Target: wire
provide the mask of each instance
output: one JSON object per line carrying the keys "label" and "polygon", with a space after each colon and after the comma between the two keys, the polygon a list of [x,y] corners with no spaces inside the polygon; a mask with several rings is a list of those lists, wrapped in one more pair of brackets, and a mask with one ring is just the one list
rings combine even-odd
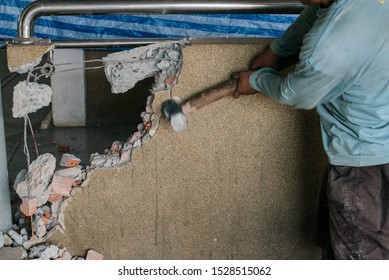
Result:
{"label": "wire", "polygon": [[[94,59],[90,60],[74,62],[54,64],[52,64],[53,68],[53,72],[43,73],[39,75],[32,73],[35,71],[39,71],[48,67],[46,66],[42,66],[36,67],[32,70],[28,72],[28,76],[27,80],[34,78],[34,82],[36,82],[42,77],[46,76],[50,76],[57,73],[61,73],[70,71],[81,70],[95,70],[99,69],[104,68],[106,63],[111,63],[130,64],[140,62],[148,61],[157,62],[161,61],[161,59],[155,59],[149,58],[151,59],[143,59],[121,60],[99,59]],[[90,63],[92,62],[101,62],[104,64],[100,66],[81,67],[59,70],[54,70],[54,68],[62,66],[69,66],[73,65]],[[169,59],[164,58],[164,60],[174,61],[175,62],[179,62],[179,59],[173,59],[169,58]]]}
{"label": "wire", "polygon": [[27,174],[26,178],[28,190],[28,197],[32,196],[31,195],[31,189],[29,177],[30,161],[30,156],[28,148],[27,139],[27,123],[29,118],[26,114],[24,117],[24,146],[23,151],[27,158]]}

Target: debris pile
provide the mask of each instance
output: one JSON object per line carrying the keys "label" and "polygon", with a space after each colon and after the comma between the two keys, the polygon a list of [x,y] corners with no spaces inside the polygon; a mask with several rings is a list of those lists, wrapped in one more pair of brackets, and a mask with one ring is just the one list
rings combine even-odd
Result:
{"label": "debris pile", "polygon": [[[110,149],[105,150],[103,154],[95,153],[90,156],[90,166],[82,168],[80,159],[73,155],[69,154],[69,147],[65,145],[59,146],[58,151],[64,153],[57,168],[55,156],[48,154],[39,155],[28,114],[50,104],[52,92],[49,86],[36,83],[40,76],[29,75],[36,78],[34,82],[23,81],[14,88],[13,109],[13,117],[25,119],[25,152],[29,163],[30,159],[26,142],[26,128],[28,122],[35,142],[36,158],[26,169],[20,171],[15,180],[14,189],[21,199],[20,210],[16,212],[15,217],[16,222],[11,230],[6,233],[0,233],[0,260],[1,258],[1,248],[16,249],[21,259],[84,259],[79,257],[72,257],[66,249],[44,243],[54,228],[64,232],[60,217],[64,207],[64,201],[70,197],[74,188],[81,187],[86,178],[87,170],[98,168],[107,168],[121,166],[131,161],[132,151],[139,148],[156,134],[159,123],[155,116],[152,106],[155,91],[170,89],[177,83],[182,64],[182,49],[188,42],[183,40],[178,42],[169,42],[148,46],[109,55],[103,60],[107,79],[111,84],[113,93],[124,92],[133,87],[138,81],[155,75],[155,83],[147,100],[145,110],[141,114],[142,122],[137,126],[137,131],[124,142],[118,141],[113,142]],[[102,255],[95,251],[89,250],[86,259],[103,259]]]}
{"label": "debris pile", "polygon": [[[82,160],[70,154],[63,154],[58,167],[56,167],[56,160],[54,156],[48,153],[41,155],[29,165],[28,170],[24,170],[20,171],[16,178],[14,185],[15,190],[22,200],[19,211],[16,212],[15,217],[16,223],[8,233],[0,235],[0,248],[5,247],[22,247],[26,250],[32,249],[37,245],[43,243],[51,231],[55,228],[63,231],[62,226],[59,219],[63,203],[66,199],[70,197],[73,188],[81,186],[86,177],[86,171],[80,164]],[[50,255],[49,259],[60,258],[61,254],[53,255],[46,252],[42,256],[34,251],[31,251],[28,258],[36,258],[47,259],[46,255]]]}
{"label": "debris pile", "polygon": [[7,260],[11,259],[16,260],[81,260],[103,260],[104,256],[98,252],[92,249],[88,250],[85,257],[76,256],[72,256],[71,253],[64,248],[59,247],[59,246],[47,243],[43,243],[27,248],[18,245],[20,241],[23,237],[11,229],[8,233],[4,233],[0,232],[0,260]]}

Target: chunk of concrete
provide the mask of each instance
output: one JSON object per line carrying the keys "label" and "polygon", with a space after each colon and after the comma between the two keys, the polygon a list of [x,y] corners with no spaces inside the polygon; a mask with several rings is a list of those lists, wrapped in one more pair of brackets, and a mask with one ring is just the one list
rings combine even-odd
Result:
{"label": "chunk of concrete", "polygon": [[21,247],[4,247],[0,249],[0,260],[22,260],[27,258],[28,256],[27,252]]}
{"label": "chunk of concrete", "polygon": [[10,238],[8,234],[4,233],[3,234],[4,242],[4,246],[7,247],[11,246],[13,244],[13,240]]}
{"label": "chunk of concrete", "polygon": [[10,72],[16,72],[21,74],[30,71],[41,62],[42,56],[46,53],[54,49],[54,45],[49,42],[41,41],[33,44],[12,44],[8,45],[6,49],[7,53],[7,62],[8,68]]}
{"label": "chunk of concrete", "polygon": [[[120,52],[113,53],[103,58],[106,77],[110,83],[113,93],[123,93],[134,87],[137,82],[149,77],[156,77],[156,81],[153,88],[153,92],[172,88],[176,83],[181,70],[183,60],[182,53],[182,49],[187,43],[184,39],[180,42],[164,42],[136,48]],[[167,78],[176,77],[168,83]]]}
{"label": "chunk of concrete", "polygon": [[77,166],[81,163],[81,159],[73,155],[66,153],[64,154],[63,154],[61,158],[60,163],[59,165],[63,167],[73,167]]}
{"label": "chunk of concrete", "polygon": [[38,206],[42,205],[47,202],[51,190],[49,184],[54,172],[56,164],[56,160],[54,156],[50,154],[46,153],[41,155],[34,161],[30,164],[28,173],[25,180],[17,185],[15,189],[17,193],[20,197],[27,197],[31,196],[37,199],[36,205]]}
{"label": "chunk of concrete", "polygon": [[24,81],[20,81],[14,88],[13,95],[13,101],[12,114],[14,118],[21,118],[30,113],[33,113],[42,108],[49,105],[51,102],[52,91],[50,86],[44,84],[40,84],[33,82]]}
{"label": "chunk of concrete", "polygon": [[24,241],[23,237],[19,234],[13,230],[10,230],[8,233],[8,234],[12,239],[14,241],[20,246],[22,246]]}
{"label": "chunk of concrete", "polygon": [[55,245],[51,244],[41,244],[31,248],[30,251],[29,258],[32,259],[36,259],[36,258],[44,260],[55,259],[57,259],[59,256],[59,247]]}

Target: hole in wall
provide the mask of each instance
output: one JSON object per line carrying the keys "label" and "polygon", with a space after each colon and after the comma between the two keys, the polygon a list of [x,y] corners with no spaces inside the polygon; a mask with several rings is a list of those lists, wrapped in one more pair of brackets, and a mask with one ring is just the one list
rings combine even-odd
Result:
{"label": "hole in wall", "polygon": [[[135,125],[139,124],[142,120],[140,116],[142,111],[144,111],[146,106],[147,98],[150,94],[150,90],[154,82],[154,78],[148,78],[138,82],[133,89],[126,91],[128,92],[115,94],[111,93],[111,86],[105,76],[103,69],[85,71],[86,77],[85,75],[87,94],[86,92],[87,120],[87,126]],[[111,53],[110,51],[85,51],[85,60],[90,60],[101,59]],[[91,63],[91,67],[100,65],[98,63]]]}
{"label": "hole in wall", "polygon": [[[68,153],[80,158],[82,167],[91,165],[92,155],[100,159],[109,153],[113,143],[127,144],[127,151],[129,155],[128,144],[134,134],[140,130],[139,125],[144,123],[143,117],[148,103],[152,102],[151,89],[154,83],[154,77],[148,78],[138,82],[135,87],[124,93],[115,94],[111,93],[111,86],[104,75],[104,69],[85,70],[86,106],[86,127],[56,127],[51,123],[48,129],[40,129],[41,123],[51,111],[51,105],[41,108],[35,113],[29,114],[33,128],[35,140],[40,155],[47,153],[51,154],[56,158],[57,168],[63,154]],[[6,137],[7,155],[12,208],[13,213],[18,212],[22,201],[14,188],[16,177],[21,170],[27,168],[26,156],[23,151],[23,119],[12,117],[13,88],[20,81],[26,80],[27,74],[8,73],[6,59],[1,59],[1,76],[3,81],[2,86],[2,95],[3,99]],[[100,59],[113,51],[101,50],[85,50],[85,60]],[[34,142],[29,131],[27,141],[32,163],[37,157],[34,151]],[[39,83],[51,85],[50,78],[44,78],[39,79]],[[93,167],[109,167],[116,165],[112,162],[105,165]],[[48,55],[43,56],[41,66],[48,60]],[[91,63],[90,67],[95,66]]]}
{"label": "hole in wall", "polygon": [[[107,52],[96,51],[83,53],[77,52],[63,52],[61,58],[49,67],[51,61],[44,60],[38,67],[31,70],[26,80],[19,80],[18,86],[12,90],[14,99],[7,106],[12,107],[12,116],[24,119],[22,146],[18,145],[12,153],[15,158],[27,158],[26,163],[13,168],[20,171],[10,185],[20,198],[17,202],[18,209],[14,216],[15,235],[22,234],[20,245],[24,246],[28,239],[43,238],[48,237],[54,228],[64,228],[59,217],[65,206],[62,202],[72,196],[72,191],[77,187],[82,187],[89,169],[117,167],[131,162],[132,150],[142,147],[155,133],[157,128],[152,126],[154,119],[154,111],[152,107],[154,96],[153,92],[169,89],[176,83],[181,68],[182,60],[181,49],[187,42],[172,43],[168,42],[144,48],[138,48],[130,52],[122,52],[105,59]],[[76,68],[63,68],[52,75],[75,70],[81,71],[70,76],[59,76],[50,80],[51,85],[43,84],[33,72],[37,70],[41,70],[41,75],[48,76],[49,71],[58,67],[75,64],[86,65]],[[52,109],[41,123],[41,129],[34,128],[29,121],[29,114],[47,105],[51,99]],[[65,112],[64,119],[72,114],[77,117],[77,107],[80,113],[86,111],[86,119],[81,117],[82,121],[72,123],[80,125],[86,122],[86,126],[78,127],[65,127],[72,122],[56,122],[56,110]],[[84,64],[94,62],[103,62],[104,67]],[[74,88],[67,83],[81,82],[81,86]],[[65,92],[51,90],[59,84]],[[46,127],[52,115],[54,126]],[[86,91],[86,106],[84,106],[84,87]],[[68,63],[67,58],[72,58],[74,62]],[[29,137],[27,137],[27,129],[31,129]],[[54,97],[62,97],[54,102]],[[96,71],[83,71],[83,68]],[[76,93],[82,93],[81,98],[72,99],[81,96]],[[22,67],[31,65],[23,63]],[[65,63],[61,62],[65,56]],[[132,57],[128,58],[129,53]]]}

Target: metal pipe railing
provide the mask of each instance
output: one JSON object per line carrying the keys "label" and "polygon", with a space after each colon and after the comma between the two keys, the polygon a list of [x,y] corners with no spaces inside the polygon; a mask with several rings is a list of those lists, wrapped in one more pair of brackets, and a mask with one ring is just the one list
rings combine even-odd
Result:
{"label": "metal pipe railing", "polygon": [[35,22],[39,17],[46,16],[77,15],[108,14],[193,14],[200,13],[207,14],[240,13],[291,14],[299,14],[304,6],[298,0],[283,1],[265,0],[261,1],[255,0],[245,0],[241,1],[237,0],[211,1],[213,2],[193,0],[165,1],[140,0],[126,1],[58,1],[38,0],[27,6],[21,13],[18,23],[18,35],[20,39],[27,40],[34,37],[33,31]]}

